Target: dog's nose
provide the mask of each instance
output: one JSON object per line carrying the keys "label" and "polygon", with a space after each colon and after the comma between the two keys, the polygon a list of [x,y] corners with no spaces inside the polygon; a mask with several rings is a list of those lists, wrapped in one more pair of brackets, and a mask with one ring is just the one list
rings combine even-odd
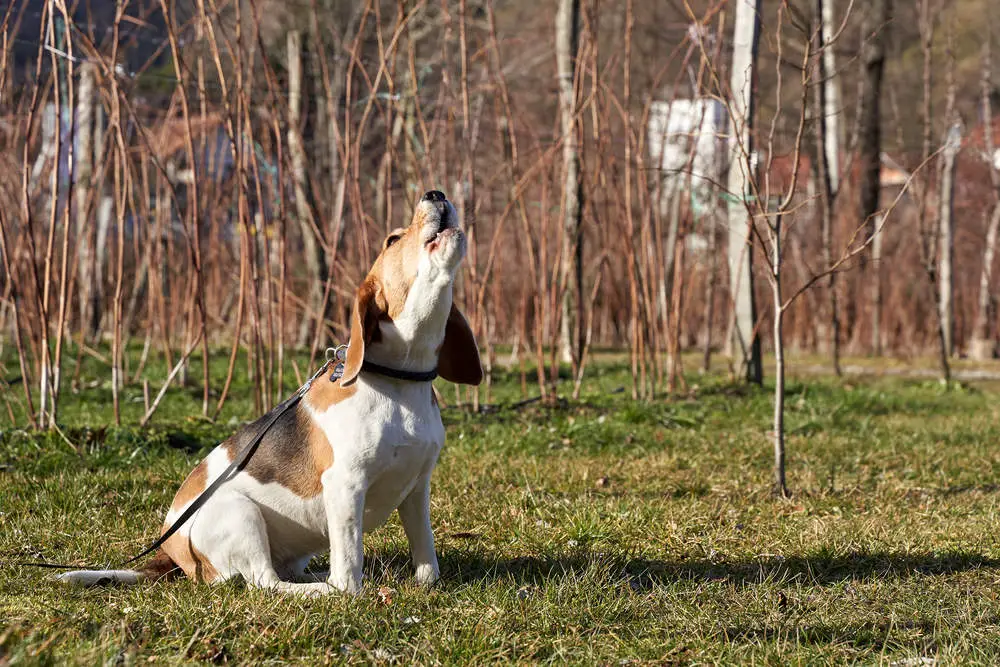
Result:
{"label": "dog's nose", "polygon": [[421,202],[430,202],[439,214],[438,221],[442,229],[449,224],[449,207],[446,196],[440,191],[432,190],[426,192],[421,198]]}
{"label": "dog's nose", "polygon": [[446,201],[446,196],[441,192],[436,190],[432,190],[427,192],[422,196],[421,201],[438,202],[442,202]]}

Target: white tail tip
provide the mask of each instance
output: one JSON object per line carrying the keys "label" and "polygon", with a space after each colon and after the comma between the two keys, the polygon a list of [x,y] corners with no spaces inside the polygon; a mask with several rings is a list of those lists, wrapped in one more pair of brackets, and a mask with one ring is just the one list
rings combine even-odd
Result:
{"label": "white tail tip", "polygon": [[113,584],[137,584],[144,578],[140,572],[132,570],[77,570],[63,573],[56,576],[57,580],[69,585],[89,587]]}

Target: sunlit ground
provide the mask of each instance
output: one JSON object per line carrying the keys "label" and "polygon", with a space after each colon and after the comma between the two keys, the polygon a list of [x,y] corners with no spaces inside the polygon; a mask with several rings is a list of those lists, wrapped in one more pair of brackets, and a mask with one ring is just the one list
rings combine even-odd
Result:
{"label": "sunlit ground", "polygon": [[[1000,659],[1000,547],[996,540],[1000,501],[1000,383],[968,382],[947,390],[931,377],[877,376],[898,364],[863,360],[844,361],[865,371],[840,380],[813,372],[825,359],[796,359],[788,397],[789,501],[770,496],[770,391],[733,386],[724,372],[700,377],[696,355],[685,356],[689,392],[634,404],[624,358],[599,354],[578,401],[508,407],[522,398],[517,369],[496,378],[490,402],[501,408],[478,416],[451,404],[444,412],[449,438],[434,479],[432,513],[444,579],[428,592],[411,582],[403,533],[397,520],[366,538],[366,583],[360,599],[298,600],[246,588],[238,582],[212,587],[183,580],[126,588],[68,590],[49,580],[51,573],[18,565],[22,559],[99,564],[119,562],[156,535],[166,505],[195,461],[253,411],[243,361],[228,406],[215,424],[201,419],[199,387],[171,390],[147,430],[134,427],[144,407],[139,385],[123,391],[123,428],[110,428],[110,389],[93,360],[81,372],[79,393],[64,392],[60,433],[40,434],[4,427],[0,445],[0,663],[293,662],[457,663],[563,661],[610,664],[634,662],[920,662],[996,664]],[[223,376],[225,361],[222,353],[212,378]],[[442,394],[454,403],[454,390],[442,384]],[[149,378],[166,375],[154,362]]]}

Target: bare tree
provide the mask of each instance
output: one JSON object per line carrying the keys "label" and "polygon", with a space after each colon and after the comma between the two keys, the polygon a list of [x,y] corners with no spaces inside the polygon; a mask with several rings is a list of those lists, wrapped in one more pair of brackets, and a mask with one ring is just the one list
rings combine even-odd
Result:
{"label": "bare tree", "polygon": [[[773,340],[775,356],[775,377],[773,427],[773,451],[774,455],[773,490],[776,495],[787,496],[784,415],[785,381],[786,376],[784,334],[784,319],[788,304],[785,300],[783,288],[784,238],[787,234],[786,224],[792,221],[790,210],[795,195],[808,105],[807,101],[809,62],[812,55],[811,43],[807,40],[802,71],[802,98],[793,156],[792,176],[786,192],[782,193],[781,200],[773,214],[763,214],[770,249],[769,276],[774,313],[773,328]],[[778,46],[780,63],[782,7],[778,12],[778,30],[776,42]],[[774,124],[773,123],[769,139],[768,162],[773,159]],[[766,199],[758,197],[757,211],[766,209]],[[778,89],[780,94],[780,71]]]}
{"label": "bare tree", "polygon": [[954,249],[954,199],[956,160],[961,147],[961,129],[959,124],[953,123],[949,128],[942,154],[943,161],[941,175],[939,219],[939,294],[938,301],[941,326],[944,336],[944,351],[950,358],[954,353],[954,307],[953,303],[954,283],[953,271]]}
{"label": "bare tree", "polygon": [[981,71],[982,117],[985,123],[984,139],[985,159],[988,165],[994,197],[993,209],[990,215],[985,237],[979,283],[978,306],[968,351],[971,358],[981,360],[997,356],[997,341],[991,337],[991,323],[996,317],[996,297],[992,290],[993,268],[996,256],[996,249],[1000,227],[1000,171],[994,137],[993,113],[991,100],[992,86],[992,53],[991,49],[992,31],[990,29],[982,48],[982,67]]}
{"label": "bare tree", "polygon": [[[864,72],[860,103],[858,124],[859,156],[861,175],[859,187],[859,219],[867,228],[866,238],[872,238],[876,228],[876,214],[878,210],[881,187],[880,181],[882,140],[881,133],[881,97],[890,11],[889,0],[872,0],[868,6],[864,27],[864,43],[862,49],[862,61]],[[874,311],[881,300],[881,282],[878,278],[880,268],[876,262],[870,284]],[[873,330],[873,340],[880,339],[880,332]],[[877,260],[873,251],[873,260]]]}
{"label": "bare tree", "polygon": [[580,173],[580,154],[578,124],[576,118],[576,66],[579,43],[580,6],[578,0],[560,0],[556,20],[556,49],[558,76],[560,120],[563,145],[563,207],[562,245],[560,260],[560,282],[563,292],[561,303],[560,355],[564,363],[578,364],[582,354],[581,337],[573,333],[581,329],[583,286],[583,248],[581,228],[583,191]]}
{"label": "bare tree", "polygon": [[[937,230],[930,229],[927,215],[930,190],[928,179],[924,179],[920,194],[918,214],[919,247],[921,264],[934,300],[936,313],[935,322],[942,379],[946,384],[950,382],[951,374],[947,339],[940,315],[941,309],[938,281],[937,247],[940,236]],[[923,58],[922,75],[923,96],[922,101],[922,156],[924,165],[932,158],[933,132],[932,98],[933,82],[933,53],[935,29],[935,20],[932,14],[931,0],[921,0],[918,9],[918,24]]]}
{"label": "bare tree", "polygon": [[764,380],[759,337],[756,331],[756,310],[754,300],[752,264],[752,233],[753,219],[748,214],[747,201],[751,194],[753,159],[752,132],[754,121],[754,106],[753,85],[756,74],[760,22],[761,0],[738,0],[733,35],[733,53],[731,77],[730,124],[731,151],[728,175],[729,206],[728,257],[730,276],[730,290],[734,311],[732,349],[747,380],[759,384]]}
{"label": "bare tree", "polygon": [[[838,29],[836,11],[836,0],[817,0],[817,14],[820,19],[820,42],[822,49],[821,77],[818,81],[823,101],[823,114],[825,130],[822,134],[832,193],[836,195],[840,187],[840,150],[843,139],[844,126],[841,122],[843,107],[841,92],[841,83],[837,68],[837,61],[834,47],[843,26]],[[851,0],[848,11],[854,7],[854,2]]]}
{"label": "bare tree", "polygon": [[957,87],[955,77],[954,34],[949,28],[948,35],[945,120],[949,124],[942,150],[938,215],[938,238],[937,242],[938,258],[938,316],[941,333],[941,355],[949,359],[954,353],[954,307],[953,303],[954,287],[953,267],[954,253],[954,203],[956,160],[961,147],[961,127],[956,114]]}
{"label": "bare tree", "polygon": [[[68,27],[73,40],[60,49],[57,32],[46,33],[35,74],[0,65],[5,146],[24,155],[17,165],[0,164],[0,255],[0,326],[19,336],[21,375],[37,408],[45,382],[44,420],[52,421],[59,382],[59,331],[72,334],[78,361],[88,355],[112,367],[122,421],[134,408],[123,400],[145,383],[161,388],[154,370],[179,368],[169,386],[181,385],[198,349],[226,344],[230,361],[215,412],[224,408],[238,364],[245,360],[258,410],[283,393],[297,357],[283,355],[285,341],[307,340],[314,355],[330,327],[341,335],[352,292],[386,227],[427,187],[446,184],[462,207],[472,243],[462,294],[491,362],[494,344],[514,344],[513,364],[538,358],[539,392],[552,399],[562,351],[574,362],[573,392],[585,396],[595,348],[630,347],[634,395],[645,399],[680,377],[679,354],[701,331],[708,359],[713,320],[730,319],[726,345],[741,376],[755,377],[758,331],[793,349],[829,341],[836,364],[839,326],[878,349],[914,355],[941,333],[937,313],[948,231],[956,229],[953,267],[955,336],[972,334],[969,353],[988,356],[995,345],[1000,171],[957,171],[953,217],[939,199],[942,135],[953,115],[931,122],[931,92],[945,99],[943,44],[928,44],[924,161],[937,165],[932,179],[921,176],[920,261],[911,247],[917,233],[900,234],[901,250],[885,267],[881,303],[871,270],[857,277],[829,271],[844,244],[879,262],[878,205],[859,222],[845,151],[842,108],[863,123],[874,122],[872,85],[860,113],[853,113],[859,95],[839,72],[855,45],[838,46],[855,4],[868,18],[858,57],[867,69],[912,55],[916,40],[908,26],[892,30],[900,49],[877,49],[885,31],[882,3],[828,0],[770,4],[746,0],[651,10],[649,3],[622,3],[623,9],[576,0],[550,3],[549,20],[558,14],[568,46],[552,59],[553,26],[528,25],[507,9],[492,18],[492,3],[305,0],[299,2],[198,0],[175,16],[174,2],[158,4],[173,38],[147,66],[169,57],[174,70],[132,74],[134,51],[91,42],[85,26]],[[704,211],[716,208],[714,195],[699,193],[699,180],[726,187],[690,161],[702,138],[731,134],[695,121],[682,131],[677,193],[653,184],[646,166],[663,134],[648,134],[660,90],[678,89],[686,77],[694,83],[693,113],[710,99],[720,121],[732,125],[732,199],[727,207],[734,309],[721,318],[713,299],[717,242]],[[792,141],[804,102],[809,107],[805,133],[813,176],[775,216],[787,190]],[[780,68],[756,70],[752,51],[758,36],[779,27],[806,33],[805,6],[813,18],[808,39],[760,40],[761,49],[783,48]],[[740,12],[735,72],[721,67],[706,26],[724,30]],[[919,150],[919,117],[894,108],[900,156]],[[640,27],[664,11],[695,25],[686,37]],[[957,108],[969,117],[969,58],[960,49],[956,61]],[[788,305],[787,294],[804,280],[821,289],[810,300],[818,312]],[[900,71],[896,108],[912,104],[919,72]],[[942,0],[918,0],[930,35]],[[991,116],[989,58],[984,56],[982,114]],[[60,85],[59,58],[79,74],[77,88]],[[544,93],[545,66],[558,72],[559,96]],[[865,167],[890,168],[889,156],[868,149]],[[73,23],[68,0],[41,4]],[[52,113],[57,98],[65,115],[76,105],[69,128]],[[916,274],[923,298],[903,301]],[[582,212],[601,222],[581,236]],[[843,212],[862,227],[849,241]],[[808,65],[808,95],[800,96],[798,77]],[[754,124],[777,117],[771,137]],[[86,117],[88,108],[109,113],[108,122]],[[878,184],[870,177],[864,188],[877,202]],[[122,26],[135,17],[122,2]],[[964,300],[959,285],[980,286]],[[100,68],[88,94],[90,65]],[[26,37],[11,25],[8,40]],[[996,148],[986,136],[986,159]]]}
{"label": "bare tree", "polygon": [[111,228],[113,204],[113,198],[105,192],[103,185],[105,178],[105,109],[99,98],[95,103],[93,126],[93,171],[94,195],[97,199],[95,217],[96,225],[91,293],[88,308],[91,313],[90,335],[92,340],[97,340],[101,332],[103,317],[105,286],[104,281],[107,263],[107,241]]}
{"label": "bare tree", "polygon": [[[819,186],[819,200],[821,220],[821,239],[823,262],[828,266],[832,261],[834,207],[839,188],[840,126],[840,89],[836,73],[836,60],[833,47],[835,31],[833,0],[816,0],[816,15],[819,20],[818,40],[822,50],[821,57],[816,59],[816,65],[819,83],[815,97],[817,125],[816,176]],[[826,282],[829,309],[828,318],[829,326],[820,337],[823,343],[828,344],[835,373],[840,376],[840,318],[837,294],[836,272],[831,272]]]}
{"label": "bare tree", "polygon": [[324,285],[327,269],[322,246],[317,237],[318,230],[310,203],[309,185],[306,167],[306,155],[301,136],[302,72],[302,44],[301,33],[297,30],[289,30],[287,37],[289,91],[288,124],[288,143],[295,197],[296,215],[303,241],[303,249],[309,281],[308,312],[302,319],[297,342],[302,347],[310,338],[310,321],[314,319],[317,332],[324,326]]}
{"label": "bare tree", "polygon": [[75,155],[75,224],[78,252],[78,286],[81,335],[94,329],[94,317],[96,306],[91,300],[91,296],[95,289],[94,283],[97,273],[94,263],[95,256],[93,244],[92,225],[88,225],[93,156],[94,152],[93,136],[94,101],[96,66],[85,62],[81,67],[78,87],[76,128],[79,145]]}

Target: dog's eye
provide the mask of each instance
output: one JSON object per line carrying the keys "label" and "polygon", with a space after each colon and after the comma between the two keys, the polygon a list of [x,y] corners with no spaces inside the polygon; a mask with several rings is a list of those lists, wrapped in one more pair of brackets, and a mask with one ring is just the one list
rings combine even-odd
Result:
{"label": "dog's eye", "polygon": [[401,236],[398,234],[392,234],[386,238],[385,244],[385,248],[389,247],[399,240]]}

